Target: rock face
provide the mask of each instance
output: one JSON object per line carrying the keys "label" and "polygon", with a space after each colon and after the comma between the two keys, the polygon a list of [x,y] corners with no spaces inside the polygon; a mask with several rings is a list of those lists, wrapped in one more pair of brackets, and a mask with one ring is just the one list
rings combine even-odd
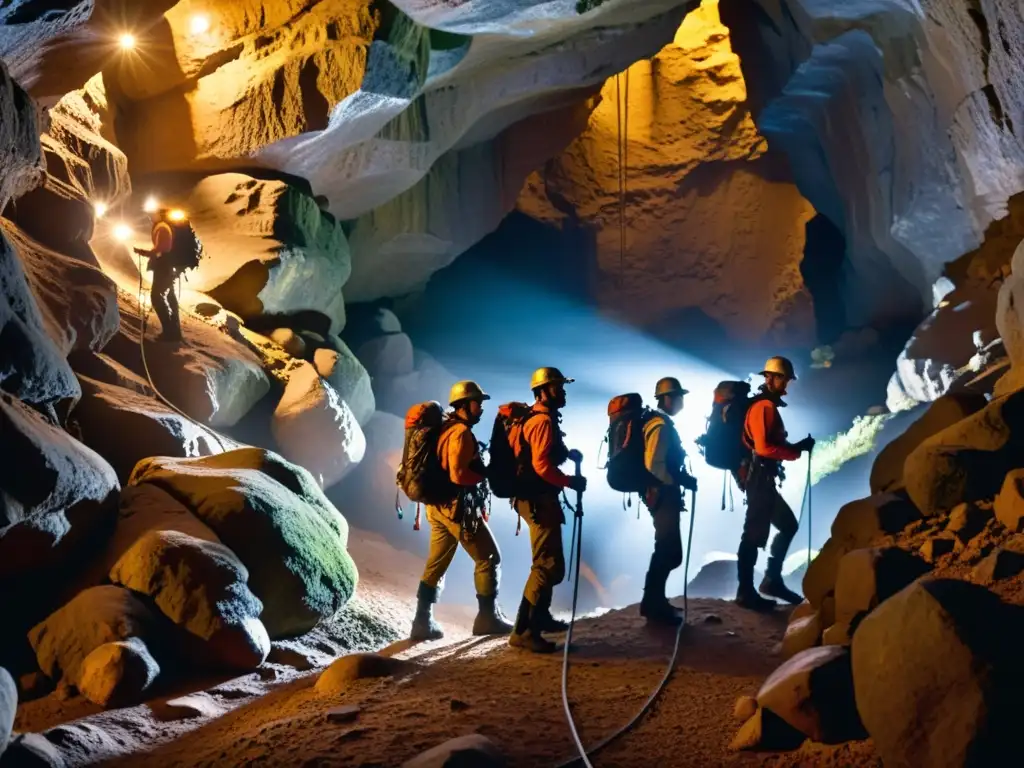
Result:
{"label": "rock face", "polygon": [[0,129],[0,154],[3,158],[3,177],[0,183],[0,211],[4,211],[10,199],[25,193],[38,184],[42,171],[42,160],[36,107],[26,93],[9,75],[5,56],[0,56],[0,112],[5,118]]}
{"label": "rock face", "polygon": [[[351,272],[348,246],[340,224],[321,210],[312,197],[281,181],[263,181],[232,172],[206,177],[193,187],[159,184],[160,201],[183,208],[203,244],[205,255],[197,270],[190,274],[190,287],[208,294],[226,308],[246,319],[263,314],[282,315],[311,310],[329,315],[339,303],[340,293]],[[333,319],[337,325],[343,324],[344,315]]]}
{"label": "rock face", "polygon": [[[608,80],[585,131],[567,150],[529,178],[517,208],[534,218],[568,230],[582,228],[587,234],[592,290],[603,308],[641,325],[663,325],[687,310],[700,310],[735,337],[747,341],[770,337],[803,343],[814,339],[812,303],[800,272],[806,242],[805,227],[816,213],[790,181],[785,159],[771,153],[753,121],[738,57],[732,51],[728,29],[720,23],[717,2],[706,2],[688,15],[671,42],[650,61],[636,62],[618,81]],[[620,181],[618,148],[620,119],[624,119],[626,183],[625,253],[620,256]]]}
{"label": "rock face", "polygon": [[852,656],[857,709],[885,765],[960,766],[970,764],[996,764],[1016,740],[1013,727],[1024,670],[1012,639],[1021,631],[1024,609],[1004,604],[986,589],[954,580],[919,581],[885,602],[863,621],[853,641]]}
{"label": "rock face", "polygon": [[143,695],[156,679],[160,671],[159,664],[154,660],[145,644],[137,637],[131,637],[125,640],[112,642],[101,645],[88,654],[83,662],[78,687],[83,695],[91,701],[104,707],[134,704],[141,700]]}
{"label": "rock face", "polygon": [[263,604],[261,619],[272,639],[304,633],[342,608],[355,591],[357,571],[347,552],[348,526],[344,518],[325,497],[309,473],[271,453],[255,448],[247,448],[198,459],[152,458],[139,463],[130,480],[130,485],[153,484],[166,491],[216,532],[221,541],[235,553],[249,572],[249,587]]}
{"label": "rock face", "polygon": [[[975,7],[955,2],[910,8],[897,4],[853,4],[842,8],[801,0],[783,6],[766,0],[722,0],[722,14],[741,58],[759,127],[772,145],[789,153],[800,189],[810,202],[844,234],[847,242],[842,266],[843,295],[851,321],[890,316],[912,317],[931,303],[931,287],[945,264],[978,246],[989,223],[1006,215],[1009,197],[1017,193],[1024,152],[1013,127],[1021,108],[1014,65],[1021,37],[1019,22],[993,6]],[[922,299],[916,307],[906,297],[916,292]]]}

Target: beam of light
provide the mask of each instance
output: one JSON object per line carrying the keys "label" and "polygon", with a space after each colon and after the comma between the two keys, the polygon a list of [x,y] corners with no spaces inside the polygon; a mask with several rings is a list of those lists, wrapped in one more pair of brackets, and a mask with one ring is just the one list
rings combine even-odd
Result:
{"label": "beam of light", "polygon": [[153,196],[151,195],[146,198],[143,208],[144,212],[148,213],[152,213],[156,211],[159,205],[158,200]]}
{"label": "beam of light", "polygon": [[102,202],[96,202],[93,206],[94,210],[94,214],[97,219],[102,219],[106,213],[108,209],[106,203]]}
{"label": "beam of light", "polygon": [[123,243],[132,238],[133,234],[133,230],[127,224],[119,223],[113,228],[113,234],[116,240]]}
{"label": "beam of light", "polygon": [[194,36],[205,34],[210,29],[210,21],[208,16],[204,14],[196,14],[191,17],[189,25],[190,33]]}
{"label": "beam of light", "polygon": [[179,222],[185,220],[186,216],[185,212],[180,209],[172,209],[168,214],[168,218],[172,221]]}
{"label": "beam of light", "polygon": [[880,434],[885,425],[895,414],[883,413],[855,417],[851,426],[848,430],[838,433],[816,443],[812,457],[811,478],[812,485],[816,485],[826,477],[837,472],[848,462],[873,450]]}
{"label": "beam of light", "polygon": [[124,33],[118,37],[118,43],[121,49],[127,51],[131,51],[135,49],[137,42],[136,37],[130,33]]}

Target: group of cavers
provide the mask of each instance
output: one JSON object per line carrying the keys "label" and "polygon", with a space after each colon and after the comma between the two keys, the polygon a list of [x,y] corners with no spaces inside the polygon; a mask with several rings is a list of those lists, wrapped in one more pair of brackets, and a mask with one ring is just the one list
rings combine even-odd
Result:
{"label": "group of cavers", "polygon": [[[478,611],[472,627],[473,635],[509,635],[509,645],[539,653],[553,652],[558,647],[544,635],[566,632],[569,625],[551,615],[552,590],[565,578],[562,527],[566,520],[560,499],[567,488],[582,494],[588,483],[579,470],[580,454],[567,448],[560,426],[567,385],[575,381],[551,366],[535,370],[530,382],[534,403],[513,402],[499,406],[489,445],[480,444],[472,432],[489,397],[475,381],[458,381],[451,389],[447,413],[436,400],[415,405],[407,413],[402,461],[396,483],[411,501],[425,505],[430,534],[429,553],[417,594],[417,607],[410,638],[418,641],[442,638],[444,633],[432,614],[448,569],[460,544],[474,561]],[[697,442],[708,465],[729,472],[747,499],[747,508],[738,554],[737,605],[765,612],[777,607],[774,597],[795,605],[803,599],[784,584],[781,569],[799,523],[777,488],[784,476],[782,462],[795,460],[815,446],[812,437],[790,444],[780,413],[789,383],[796,379],[792,363],[784,357],[771,357],[761,372],[765,382],[752,397],[747,382],[724,381],[716,389],[707,431]],[[684,490],[696,492],[697,482],[685,466],[686,455],[674,423],[688,393],[677,378],[665,377],[655,385],[656,409],[646,407],[636,392],[615,397],[609,403],[607,482],[616,491],[639,494],[650,513],[654,529],[654,544],[639,610],[648,622],[679,627],[684,618],[666,597],[667,578],[684,561],[680,519],[685,510]],[[530,532],[532,566],[514,622],[509,623],[497,602],[501,554],[488,524],[489,497],[506,498]],[[767,546],[771,527],[777,528],[763,581],[754,588],[754,568],[759,550]],[[560,467],[572,459],[577,472],[568,475]]]}

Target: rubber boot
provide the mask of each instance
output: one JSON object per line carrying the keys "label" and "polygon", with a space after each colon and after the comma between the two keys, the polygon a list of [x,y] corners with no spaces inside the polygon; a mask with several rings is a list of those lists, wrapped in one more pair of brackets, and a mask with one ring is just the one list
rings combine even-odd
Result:
{"label": "rubber boot", "polygon": [[439,590],[421,581],[418,588],[417,597],[418,603],[409,638],[415,641],[435,640],[442,638],[444,634],[440,626],[435,622],[432,612],[433,604],[437,601]]}
{"label": "rubber boot", "polygon": [[507,635],[512,631],[513,627],[506,619],[496,601],[497,594],[489,596],[477,596],[479,609],[472,628],[472,634],[477,636],[492,635]]}
{"label": "rubber boot", "polygon": [[759,592],[770,597],[775,597],[793,605],[803,603],[803,597],[788,588],[785,583],[781,574],[782,560],[776,557],[770,557],[768,563],[766,574],[759,587]]}
{"label": "rubber boot", "polygon": [[773,600],[769,600],[758,594],[753,585],[753,573],[757,555],[757,549],[741,544],[737,562],[737,572],[739,584],[735,601],[738,606],[755,611],[766,612],[772,611],[778,605]]}
{"label": "rubber boot", "polygon": [[640,604],[640,615],[650,622],[672,626],[677,626],[682,623],[682,615],[676,608],[669,603],[665,594],[665,583],[668,578],[663,578],[649,570],[645,580],[644,596]]}
{"label": "rubber boot", "polygon": [[532,606],[524,596],[521,604],[514,629],[509,638],[509,644],[514,647],[521,648],[536,653],[551,653],[557,650],[557,646],[543,637],[541,628],[543,606]]}

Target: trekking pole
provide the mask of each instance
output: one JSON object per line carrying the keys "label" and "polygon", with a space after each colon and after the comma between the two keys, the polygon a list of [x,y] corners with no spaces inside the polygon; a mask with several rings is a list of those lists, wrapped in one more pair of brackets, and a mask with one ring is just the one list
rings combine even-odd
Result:
{"label": "trekking pole", "polygon": [[807,515],[808,517],[808,539],[807,568],[809,569],[812,557],[812,477],[812,465],[813,447],[808,453],[807,477],[806,482]]}
{"label": "trekking pole", "polygon": [[684,611],[683,619],[685,624],[688,618],[688,575],[696,508],[696,489],[691,490],[691,503],[689,529],[685,553],[684,572],[684,587],[683,591]]}
{"label": "trekking pole", "polygon": [[[593,768],[576,727],[568,700],[568,686],[569,652],[576,614],[578,598],[582,541],[582,521],[583,515],[582,490],[577,490],[573,529],[573,536],[575,560],[575,577],[573,589],[572,612],[563,649],[562,688],[563,707],[572,736],[585,768]],[[582,478],[581,467],[583,457],[580,451],[573,449],[569,454],[569,458],[575,465],[575,477]]]}

